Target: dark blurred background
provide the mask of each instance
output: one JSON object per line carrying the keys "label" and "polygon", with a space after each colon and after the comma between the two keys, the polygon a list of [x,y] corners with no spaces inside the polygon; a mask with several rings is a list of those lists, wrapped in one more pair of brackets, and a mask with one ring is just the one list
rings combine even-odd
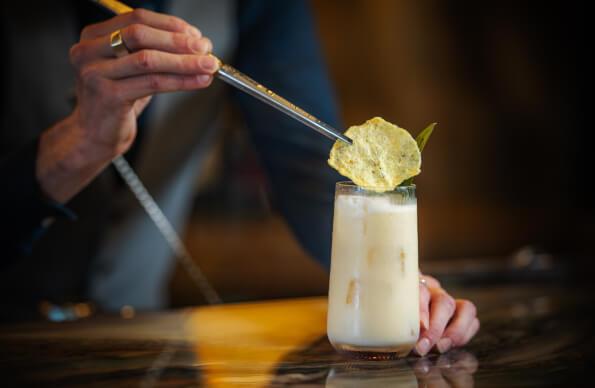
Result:
{"label": "dark blurred background", "polygon": [[[447,270],[482,257],[498,262],[524,258],[520,253],[537,252],[547,265],[553,260],[566,270],[587,273],[595,256],[589,241],[595,236],[593,174],[593,132],[587,119],[591,73],[590,46],[587,42],[586,10],[575,2],[546,2],[467,1],[317,0],[311,2],[345,125],[359,124],[374,116],[381,116],[416,134],[430,122],[440,123],[423,155],[422,173],[417,179],[421,266],[425,272]],[[198,182],[199,190],[192,219],[185,238],[201,267],[227,301],[325,294],[328,274],[303,252],[268,200],[267,181],[242,126],[230,125],[212,152],[207,175]],[[173,306],[203,302],[187,275],[178,267],[170,285]]]}

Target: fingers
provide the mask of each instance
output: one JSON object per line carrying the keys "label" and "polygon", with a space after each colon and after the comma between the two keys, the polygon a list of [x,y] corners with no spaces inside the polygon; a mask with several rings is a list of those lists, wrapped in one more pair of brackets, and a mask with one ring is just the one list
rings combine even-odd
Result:
{"label": "fingers", "polygon": [[466,344],[476,335],[480,328],[480,324],[479,319],[475,317],[472,322],[465,335],[461,344],[459,345],[464,345]]}
{"label": "fingers", "polygon": [[420,338],[416,346],[415,351],[422,356],[428,353],[432,347],[436,344],[441,337],[447,324],[455,312],[456,304],[454,299],[442,289],[432,288],[430,290],[431,297],[430,308],[430,325],[429,329],[422,331]]}
{"label": "fingers", "polygon": [[81,33],[81,40],[95,39],[99,37],[108,35],[117,30],[133,24],[143,24],[158,29],[172,32],[185,33],[199,38],[201,35],[200,31],[183,20],[174,16],[158,13],[144,9],[139,8],[131,12],[119,15],[103,22],[86,26]]}
{"label": "fingers", "polygon": [[188,55],[174,54],[152,50],[141,50],[141,51],[116,59],[103,61],[87,66],[81,70],[81,77],[83,80],[96,76],[114,80],[146,74],[163,73],[182,75],[212,75],[217,69],[219,65],[217,60],[213,57],[209,55]]}
{"label": "fingers", "polygon": [[129,78],[119,81],[113,83],[114,85],[112,93],[115,97],[115,101],[126,102],[132,101],[158,93],[200,89],[209,86],[212,81],[212,76],[208,75],[185,75],[163,74],[149,74]]}
{"label": "fingers", "polygon": [[420,322],[422,331],[429,329],[429,323],[430,313],[429,308],[431,296],[430,298],[430,292],[427,286],[420,282]]}
{"label": "fingers", "polygon": [[440,283],[434,278],[430,276],[426,275],[422,275],[420,274],[421,278],[424,282],[420,283],[420,322],[422,330],[427,330],[429,327],[429,305],[431,298],[429,289],[440,289]]}
{"label": "fingers", "polygon": [[[212,75],[219,68],[219,61],[209,54],[213,48],[210,40],[202,36],[199,30],[179,18],[142,9],[138,9],[131,12],[117,16],[104,22],[88,26],[82,32],[81,41],[72,47],[70,53],[71,61],[76,68],[79,82],[77,88],[82,94],[105,100],[109,105],[111,101],[132,102],[133,96],[140,98],[148,96],[149,91],[156,93],[179,90],[190,90],[208,86],[212,80]],[[131,53],[119,58],[115,57],[110,44],[110,34],[117,30],[121,30],[123,40]],[[135,104],[135,109],[140,109],[143,104]]]}
{"label": "fingers", "polygon": [[[424,357],[434,346],[441,354],[452,348],[467,344],[479,330],[480,324],[476,316],[476,306],[468,300],[459,299],[455,301],[441,286],[435,278],[424,274],[422,278],[426,281],[420,287],[420,321],[422,330],[414,352]],[[425,323],[429,314],[429,326]]]}
{"label": "fingers", "polygon": [[441,285],[439,281],[433,277],[428,275],[422,275],[422,278],[425,280],[427,287],[431,289],[434,288],[440,289],[441,287]]}
{"label": "fingers", "polygon": [[[135,24],[127,27],[122,30],[122,35],[128,49],[134,52],[145,49],[150,49],[172,53],[183,54],[206,54],[212,51],[212,42],[207,38],[194,36],[183,33],[177,33],[160,30],[147,26],[139,24]],[[94,62],[101,59],[114,58],[114,53],[110,45],[110,36],[106,35],[94,39],[84,40],[74,45],[70,51],[70,56],[71,62],[76,68],[80,67],[84,64]]]}
{"label": "fingers", "polygon": [[443,353],[447,351],[452,347],[464,345],[468,336],[472,324],[476,318],[476,309],[473,303],[467,300],[458,299],[456,302],[456,311],[451,322],[449,324],[442,337],[437,344],[437,348],[440,353]]}
{"label": "fingers", "polygon": [[132,24],[121,30],[123,40],[130,50],[135,51],[148,48],[175,53],[195,53],[206,54],[212,50],[212,45],[209,39],[204,37],[186,33],[165,31],[142,24]]}

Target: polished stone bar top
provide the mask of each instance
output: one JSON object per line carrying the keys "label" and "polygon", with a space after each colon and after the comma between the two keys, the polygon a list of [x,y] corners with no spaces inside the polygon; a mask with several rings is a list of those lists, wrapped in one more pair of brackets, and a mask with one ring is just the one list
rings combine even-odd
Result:
{"label": "polished stone bar top", "polygon": [[453,295],[472,299],[477,305],[482,325],[478,336],[465,348],[452,350],[443,355],[433,354],[423,358],[411,356],[400,360],[380,361],[350,359],[335,353],[325,336],[326,299],[321,297],[206,306],[171,312],[138,314],[128,320],[118,316],[96,316],[72,322],[58,323],[42,322],[1,326],[0,338],[2,381],[17,385],[69,387],[74,386],[198,386],[213,387],[246,386],[271,387],[290,385],[313,387],[433,387],[594,386],[591,371],[595,341],[592,336],[590,316],[582,308],[594,300],[590,294],[555,284],[510,284],[497,286],[449,289]]}

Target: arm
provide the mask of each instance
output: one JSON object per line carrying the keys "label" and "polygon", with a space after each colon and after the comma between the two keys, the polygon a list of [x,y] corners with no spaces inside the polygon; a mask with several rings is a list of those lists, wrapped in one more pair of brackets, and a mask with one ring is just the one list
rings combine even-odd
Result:
{"label": "arm", "polygon": [[[304,126],[243,93],[234,91],[234,95],[246,120],[254,142],[271,183],[274,201],[300,242],[313,257],[329,268],[334,183],[341,178],[326,163],[332,142]],[[293,0],[278,2],[253,0],[239,2],[240,41],[235,64],[239,69],[297,105],[339,129],[338,117],[333,95],[315,34],[313,22],[306,2]]]}
{"label": "arm", "polygon": [[[23,149],[15,152],[0,162],[0,176],[3,181],[11,181],[11,186],[2,193],[3,209],[16,220],[16,226],[2,237],[11,247],[20,241],[33,239],[47,211],[44,203],[57,207],[67,202],[80,191],[106,167],[114,157],[122,154],[130,147],[136,136],[136,119],[148,103],[153,94],[162,92],[200,89],[209,85],[217,65],[214,59],[206,55],[212,47],[210,41],[202,36],[196,28],[177,18],[144,10],[137,10],[85,28],[82,32],[80,42],[71,48],[70,56],[77,78],[76,90],[77,102],[75,109],[70,115],[42,133],[38,139]],[[119,58],[115,57],[110,46],[110,33],[120,29],[131,54]]]}
{"label": "arm", "polygon": [[[140,9],[133,12],[117,16],[104,22],[88,26],[82,31],[80,42],[71,48],[70,57],[77,76],[77,106],[71,115],[41,135],[36,169],[37,177],[44,192],[51,198],[59,202],[67,201],[84,187],[115,157],[122,154],[130,147],[136,136],[136,119],[145,108],[153,94],[163,92],[200,89],[209,86],[217,63],[206,54],[211,48],[211,43],[200,35],[199,31],[178,18]],[[115,59],[110,46],[110,33],[120,29],[124,40],[132,53]]]}

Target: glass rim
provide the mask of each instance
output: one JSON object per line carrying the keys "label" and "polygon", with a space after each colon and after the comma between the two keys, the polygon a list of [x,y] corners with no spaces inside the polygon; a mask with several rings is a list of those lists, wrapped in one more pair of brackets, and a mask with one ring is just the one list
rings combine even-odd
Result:
{"label": "glass rim", "polygon": [[392,190],[380,191],[376,191],[372,188],[368,188],[359,186],[352,181],[345,180],[347,181],[340,181],[336,182],[336,188],[353,188],[358,191],[380,194],[391,193],[399,192],[407,190],[416,189],[416,184],[412,183],[408,185],[400,186],[400,185],[396,187]]}

